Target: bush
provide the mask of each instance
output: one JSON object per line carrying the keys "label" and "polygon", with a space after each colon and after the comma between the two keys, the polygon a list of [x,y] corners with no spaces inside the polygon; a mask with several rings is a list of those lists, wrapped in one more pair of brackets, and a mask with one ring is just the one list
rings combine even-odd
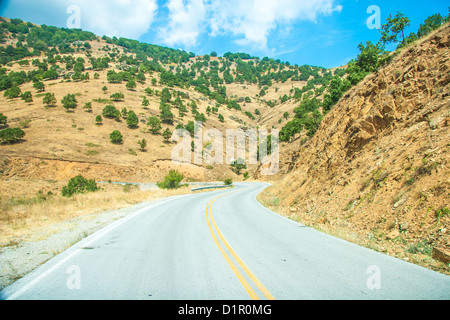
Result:
{"label": "bush", "polygon": [[18,128],[7,128],[0,131],[0,140],[4,143],[10,144],[18,141],[24,137],[25,133],[22,129]]}
{"label": "bush", "polygon": [[123,137],[119,130],[115,130],[110,134],[110,138],[111,142],[115,144],[119,144],[123,142]]}
{"label": "bush", "polygon": [[99,190],[100,189],[97,185],[94,179],[89,180],[85,179],[82,175],[79,175],[69,180],[68,185],[63,187],[62,192],[62,196],[69,197],[73,195],[74,194],[81,193],[94,192]]}
{"label": "bush", "polygon": [[8,99],[13,99],[19,97],[21,94],[21,89],[19,87],[15,86],[12,87],[8,89],[4,92],[4,97],[6,97]]}
{"label": "bush", "polygon": [[159,118],[155,116],[154,116],[147,118],[147,124],[149,131],[153,134],[155,134],[162,129],[161,124],[161,122]]}
{"label": "bush", "polygon": [[47,105],[48,106],[52,106],[56,105],[57,101],[54,93],[46,93],[43,98],[43,103]]}
{"label": "bush", "polygon": [[120,92],[118,92],[113,94],[109,97],[114,101],[119,101],[124,99],[124,94]]}
{"label": "bush", "polygon": [[240,175],[241,171],[242,170],[247,169],[247,167],[244,160],[241,158],[238,159],[234,161],[234,162],[230,164],[231,169],[237,174]]}
{"label": "bush", "polygon": [[184,177],[182,174],[175,170],[170,170],[168,175],[166,176],[162,182],[157,182],[157,186],[162,189],[176,189],[181,187],[180,183],[183,179]]}
{"label": "bush", "polygon": [[108,105],[104,107],[102,111],[102,115],[107,118],[119,120],[120,118],[120,112],[115,106],[111,105]]}
{"label": "bush", "polygon": [[136,128],[138,126],[138,122],[139,122],[138,118],[134,111],[129,111],[127,114],[127,124],[129,128]]}
{"label": "bush", "polygon": [[231,185],[232,185],[233,182],[231,178],[228,178],[223,181],[225,185],[228,185],[226,186]]}
{"label": "bush", "polygon": [[25,91],[27,92],[22,93],[20,97],[21,97],[21,99],[28,103],[33,101],[31,92],[29,91]]}
{"label": "bush", "polygon": [[69,109],[75,109],[78,103],[74,94],[67,94],[66,97],[65,95],[61,101],[61,102],[66,110],[67,111],[69,111]]}
{"label": "bush", "polygon": [[0,128],[6,127],[7,123],[7,117],[5,116],[1,113],[0,114]]}

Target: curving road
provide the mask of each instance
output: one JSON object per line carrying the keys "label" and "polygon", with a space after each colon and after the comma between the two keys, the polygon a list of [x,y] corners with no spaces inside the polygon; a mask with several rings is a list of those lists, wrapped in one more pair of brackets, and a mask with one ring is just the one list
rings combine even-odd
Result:
{"label": "curving road", "polygon": [[232,189],[174,197],[158,201],[129,215],[81,241],[5,289],[0,294],[1,299],[57,299],[126,299],[189,300],[227,300],[272,299],[282,300],[321,299],[450,299],[450,277],[373,251],[324,234],[282,217],[266,209],[256,201],[256,195],[269,185],[261,183],[239,183]]}

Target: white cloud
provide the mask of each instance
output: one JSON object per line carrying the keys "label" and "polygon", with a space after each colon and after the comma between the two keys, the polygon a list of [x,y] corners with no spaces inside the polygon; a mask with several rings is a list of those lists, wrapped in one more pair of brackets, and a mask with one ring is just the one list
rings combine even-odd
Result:
{"label": "white cloud", "polygon": [[136,39],[148,31],[154,19],[157,9],[157,0],[79,0],[77,1],[70,1],[71,4],[79,6],[81,10],[81,27],[82,29],[91,31],[99,35],[103,35],[123,37]]}
{"label": "white cloud", "polygon": [[288,33],[294,23],[300,21],[307,21],[316,22],[319,16],[328,16],[336,11],[340,11],[342,7],[335,4],[335,0],[225,0],[169,0],[167,6],[169,13],[167,26],[160,28],[158,35],[160,40],[169,45],[183,45],[189,48],[196,46],[200,34],[208,32],[211,37],[222,35],[234,37],[237,44],[244,46],[252,46],[258,49],[267,49],[267,43],[270,33],[277,29]]}
{"label": "white cloud", "polygon": [[197,43],[197,40],[202,30],[205,19],[206,9],[203,0],[190,0],[186,1],[180,0],[169,0],[167,6],[169,10],[169,22],[167,27],[160,28],[158,34],[158,38],[165,43],[172,46],[176,44],[181,44],[188,48],[196,47]]}
{"label": "white cloud", "polygon": [[302,21],[307,21],[316,22],[319,15],[327,16],[336,11],[341,11],[342,7],[334,4],[335,0],[279,0],[275,1],[269,0],[249,0],[245,1],[235,0],[212,0],[210,4],[210,16],[209,21],[211,29],[211,35],[228,34],[242,37],[235,42],[241,45],[251,45],[259,49],[267,49],[267,40],[270,32],[280,27],[285,28],[295,22]]}

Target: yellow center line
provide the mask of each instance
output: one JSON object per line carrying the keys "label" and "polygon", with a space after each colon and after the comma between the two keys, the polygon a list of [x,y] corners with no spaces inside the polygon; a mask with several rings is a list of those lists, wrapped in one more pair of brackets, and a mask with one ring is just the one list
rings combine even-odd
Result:
{"label": "yellow center line", "polygon": [[233,192],[231,192],[226,194],[219,196],[209,202],[206,208],[206,217],[209,229],[216,244],[230,266],[247,292],[253,300],[258,300],[259,298],[255,292],[248,283],[239,271],[235,265],[227,254],[222,248],[217,238],[214,233],[213,228],[211,225],[210,220],[211,219],[212,224],[222,242],[244,271],[247,275],[259,289],[267,299],[272,300],[276,300],[258,279],[250,270],[231,247],[225,239],[219,229],[213,217],[212,210],[212,205],[219,199]]}

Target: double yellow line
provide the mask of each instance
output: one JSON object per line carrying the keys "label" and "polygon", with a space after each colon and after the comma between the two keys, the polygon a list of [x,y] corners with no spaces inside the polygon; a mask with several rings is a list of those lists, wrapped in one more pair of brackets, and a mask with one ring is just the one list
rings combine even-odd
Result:
{"label": "double yellow line", "polygon": [[[253,283],[262,293],[267,299],[272,300],[276,300],[270,293],[249,269],[239,257],[224,238],[213,217],[212,210],[212,204],[219,199],[230,193],[217,197],[209,202],[206,208],[206,217],[209,229],[214,240],[217,246],[233,271],[247,292],[253,300],[258,300],[260,299],[256,293],[235,264],[232,260],[231,257],[235,259],[241,268]],[[221,241],[227,250],[228,250],[229,254],[223,249],[215,233],[216,232]],[[231,256],[230,258],[229,253]]]}

